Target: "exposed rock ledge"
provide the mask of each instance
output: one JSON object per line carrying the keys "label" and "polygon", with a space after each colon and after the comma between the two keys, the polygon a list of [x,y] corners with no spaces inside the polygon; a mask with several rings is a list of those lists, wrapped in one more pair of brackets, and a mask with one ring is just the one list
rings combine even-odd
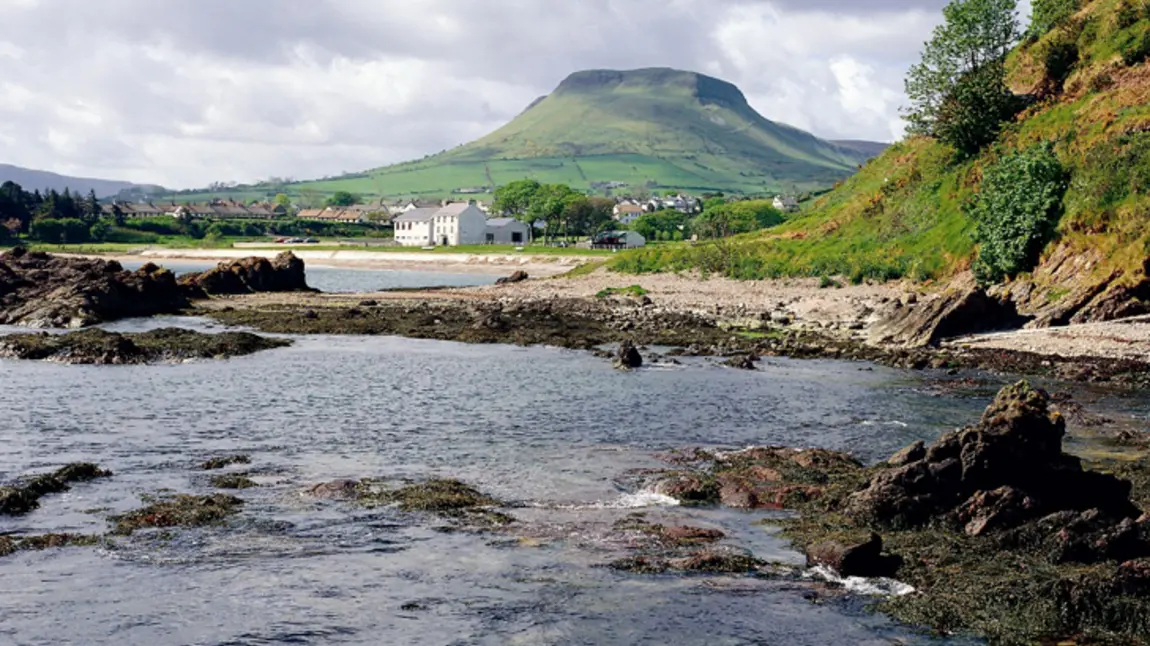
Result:
{"label": "exposed rock ledge", "polygon": [[42,360],[68,364],[121,365],[167,362],[179,362],[196,359],[214,359],[247,355],[264,350],[282,347],[292,344],[289,340],[269,338],[243,332],[208,334],[177,328],[166,328],[147,332],[123,334],[94,329],[62,334],[41,333],[12,335],[0,337],[0,357],[28,360]]}

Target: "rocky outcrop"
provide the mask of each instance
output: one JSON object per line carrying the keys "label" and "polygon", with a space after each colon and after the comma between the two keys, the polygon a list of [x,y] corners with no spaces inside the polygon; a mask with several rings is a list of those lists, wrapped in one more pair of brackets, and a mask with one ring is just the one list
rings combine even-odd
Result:
{"label": "rocky outcrop", "polygon": [[0,324],[13,324],[41,328],[77,328],[124,318],[176,313],[186,307],[188,303],[173,274],[150,263],[135,272],[127,272],[117,261],[59,256],[17,248],[0,255]]}
{"label": "rocky outcrop", "polygon": [[228,332],[217,334],[208,334],[177,328],[166,328],[142,333],[118,333],[92,329],[64,334],[19,334],[0,337],[0,357],[27,360],[39,360],[70,364],[101,365],[132,365],[163,362],[179,362],[197,359],[215,359],[248,355],[264,350],[282,347],[292,344],[289,340],[268,338],[245,332]]}
{"label": "rocky outcrop", "polygon": [[906,457],[905,464],[881,470],[871,477],[864,488],[848,497],[845,512],[867,525],[907,529],[939,521],[962,528],[967,535],[977,536],[1017,527],[1029,521],[1060,512],[1091,512],[1110,526],[1142,515],[1130,499],[1131,483],[1110,475],[1083,469],[1079,459],[1061,452],[1066,423],[1060,414],[1048,411],[1049,396],[1022,382],[1003,389],[976,425],[944,435],[922,452],[913,449]]}
{"label": "rocky outcrop", "polygon": [[620,370],[633,370],[639,368],[643,365],[643,357],[632,341],[628,340],[621,343],[616,352],[614,360],[614,366]]}
{"label": "rocky outcrop", "polygon": [[525,271],[519,270],[514,272],[509,276],[499,278],[496,282],[496,284],[512,284],[525,281],[529,279],[529,275]]}
{"label": "rocky outcrop", "polygon": [[220,295],[232,295],[265,292],[313,291],[307,286],[304,262],[289,251],[284,251],[271,260],[261,257],[250,257],[221,263],[216,267],[205,272],[186,274],[179,277],[178,283],[188,298],[194,299]]}
{"label": "rocky outcrop", "polygon": [[723,364],[728,367],[742,370],[753,371],[757,369],[755,361],[759,358],[752,354],[737,355],[726,360]]}
{"label": "rocky outcrop", "polygon": [[893,310],[871,331],[871,340],[879,343],[899,345],[907,347],[919,347],[935,345],[945,339],[971,334],[1022,327],[1028,318],[1020,316],[1011,299],[992,296],[978,286],[960,285],[936,297],[932,300],[911,305],[896,303]]}

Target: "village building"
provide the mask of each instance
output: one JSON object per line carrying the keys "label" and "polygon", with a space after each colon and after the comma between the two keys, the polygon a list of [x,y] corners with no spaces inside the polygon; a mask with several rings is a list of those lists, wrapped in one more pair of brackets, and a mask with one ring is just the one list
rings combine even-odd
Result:
{"label": "village building", "polygon": [[592,239],[590,244],[591,248],[602,249],[630,249],[643,247],[647,244],[645,237],[638,233],[633,231],[609,231],[597,234]]}
{"label": "village building", "polygon": [[798,201],[793,197],[780,195],[775,197],[773,201],[773,207],[784,213],[791,213],[798,212],[800,209]]}
{"label": "village building", "polygon": [[402,246],[425,247],[433,244],[433,224],[438,208],[417,208],[405,212],[395,217],[393,221],[394,227],[394,234],[396,243]]}
{"label": "village building", "polygon": [[529,240],[530,232],[527,224],[513,218],[504,217],[486,220],[485,244],[524,244]]}
{"label": "village building", "polygon": [[434,244],[444,246],[452,246],[482,244],[485,239],[487,215],[477,207],[474,201],[466,202],[448,204],[436,212],[434,224]]}
{"label": "village building", "polygon": [[614,219],[625,225],[630,225],[645,213],[646,209],[641,205],[633,203],[628,203],[624,202],[616,205],[613,210]]}

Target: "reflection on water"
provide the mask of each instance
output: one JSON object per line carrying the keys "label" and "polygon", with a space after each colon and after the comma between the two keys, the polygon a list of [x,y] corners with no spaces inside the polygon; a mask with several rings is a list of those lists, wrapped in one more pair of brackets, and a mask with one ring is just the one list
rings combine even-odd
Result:
{"label": "reflection on water", "polygon": [[[306,269],[308,285],[326,292],[366,292],[405,288],[457,287],[492,285],[499,276],[484,274],[398,270],[356,269],[326,267],[308,264]],[[156,262],[178,274],[204,271],[215,267],[218,263],[211,261],[181,260],[165,260]],[[147,261],[139,260],[121,262],[125,269],[136,270]]]}
{"label": "reflection on water", "polygon": [[[554,349],[478,346],[388,338],[307,337],[294,346],[231,361],[145,367],[88,367],[0,361],[7,416],[0,430],[0,480],[82,459],[113,469],[117,475],[44,500],[43,508],[23,518],[0,517],[0,532],[104,531],[106,515],[138,506],[140,495],[160,490],[209,493],[206,475],[190,467],[209,455],[248,452],[257,488],[238,493],[249,502],[234,522],[222,527],[124,541],[96,550],[83,548],[18,554],[0,560],[0,644],[163,644],[875,644],[935,642],[847,604],[812,605],[792,583],[754,578],[635,576],[598,567],[615,556],[603,539],[610,524],[644,503],[617,483],[628,469],[657,466],[652,453],[690,445],[814,444],[874,459],[972,419],[984,401],[933,396],[905,373],[841,362],[766,360],[758,373],[724,369],[700,360],[672,369],[620,373],[588,354]],[[302,497],[300,489],[325,480],[362,476],[460,478],[523,506],[509,510],[527,523],[557,527],[565,540],[532,543],[505,536],[436,532],[436,522],[385,509],[367,510]],[[768,559],[795,559],[782,542],[751,523],[761,517],[728,510],[654,507],[648,512],[726,530],[734,543]],[[156,324],[127,322],[119,330]]]}

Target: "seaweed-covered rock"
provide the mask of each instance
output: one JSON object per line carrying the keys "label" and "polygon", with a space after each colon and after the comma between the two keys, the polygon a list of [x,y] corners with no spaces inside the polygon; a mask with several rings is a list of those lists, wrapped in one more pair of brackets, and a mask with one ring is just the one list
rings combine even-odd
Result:
{"label": "seaweed-covered rock", "polygon": [[63,533],[61,534],[29,535],[20,535],[0,536],[0,557],[8,556],[19,551],[27,551],[31,550],[38,551],[65,547],[84,546],[91,546],[99,544],[100,540],[99,536]]}
{"label": "seaweed-covered rock", "polygon": [[140,333],[119,333],[96,329],[91,329],[63,334],[19,334],[0,337],[0,357],[28,360],[40,360],[71,364],[102,365],[130,365],[163,362],[177,362],[195,359],[211,359],[241,356],[292,344],[289,340],[268,338],[245,332],[227,332],[216,334],[208,334],[177,328],[166,328]]}
{"label": "seaweed-covered rock", "polygon": [[124,318],[176,313],[187,307],[188,303],[173,274],[150,263],[133,272],[127,271],[116,261],[53,255],[16,248],[0,255],[0,324],[14,324],[40,328],[77,328]]}
{"label": "seaweed-covered rock", "polygon": [[617,369],[624,370],[631,370],[639,368],[643,365],[643,358],[638,350],[632,341],[628,340],[621,343],[616,351],[614,364]]}
{"label": "seaweed-covered rock", "polygon": [[252,488],[259,486],[245,474],[240,474],[223,474],[210,477],[210,485],[214,488],[236,490]]}
{"label": "seaweed-covered rock", "polygon": [[0,515],[17,515],[27,513],[39,507],[39,499],[46,495],[68,491],[73,483],[89,481],[98,478],[111,477],[112,473],[89,463],[73,463],[65,466],[52,473],[29,477],[11,486],[0,486]]}
{"label": "seaweed-covered rock", "polygon": [[220,263],[217,267],[204,272],[186,274],[179,277],[179,285],[188,298],[202,298],[215,295],[231,295],[264,292],[313,291],[306,284],[305,263],[290,251],[284,251],[271,260],[261,257],[250,257]]}
{"label": "seaweed-covered rock", "polygon": [[921,526],[931,520],[950,514],[975,535],[996,528],[1009,528],[1030,519],[1059,511],[1097,509],[1112,519],[1137,518],[1142,512],[1130,501],[1131,483],[1107,474],[1083,470],[1080,460],[1062,452],[1061,443],[1066,430],[1062,415],[1048,411],[1049,395],[1023,382],[1004,388],[984,413],[978,424],[943,436],[928,448],[923,458],[875,474],[864,489],[850,496],[846,511],[863,522],[901,528]]}
{"label": "seaweed-covered rock", "polygon": [[214,494],[205,496],[181,494],[170,497],[165,497],[132,512],[112,517],[113,534],[127,536],[140,529],[150,528],[195,527],[216,524],[239,512],[245,501],[233,496],[224,494]]}
{"label": "seaweed-covered rock", "polygon": [[756,364],[757,357],[751,354],[744,355],[737,355],[726,360],[723,365],[736,369],[752,371],[757,369]]}
{"label": "seaweed-covered rock", "polygon": [[251,460],[250,456],[242,454],[237,454],[233,455],[212,457],[198,465],[197,469],[204,470],[216,470],[225,468],[232,465],[241,464],[250,464]]}

